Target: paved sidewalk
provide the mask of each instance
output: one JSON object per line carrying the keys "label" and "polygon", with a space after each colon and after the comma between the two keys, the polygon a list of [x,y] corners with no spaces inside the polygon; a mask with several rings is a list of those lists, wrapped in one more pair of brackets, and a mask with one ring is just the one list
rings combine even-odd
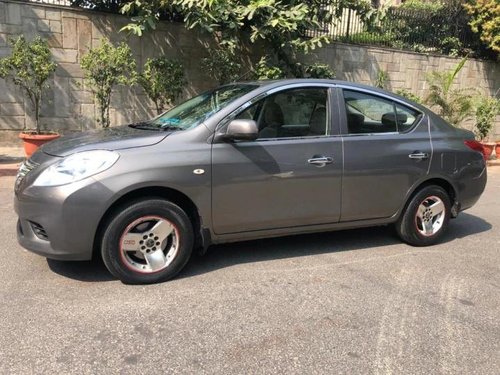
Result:
{"label": "paved sidewalk", "polygon": [[0,177],[7,176],[15,176],[20,164],[25,158],[24,150],[20,147],[0,147]]}

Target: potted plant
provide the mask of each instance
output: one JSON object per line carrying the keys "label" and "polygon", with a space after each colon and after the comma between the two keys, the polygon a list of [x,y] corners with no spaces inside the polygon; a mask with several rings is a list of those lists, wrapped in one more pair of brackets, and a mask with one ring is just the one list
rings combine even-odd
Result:
{"label": "potted plant", "polygon": [[115,47],[108,39],[102,39],[99,46],[92,48],[81,58],[81,66],[85,75],[85,82],[93,93],[98,105],[99,111],[99,118],[98,120],[103,128],[107,128],[111,125],[110,114],[111,96],[114,88],[119,84],[127,85],[136,83],[136,64],[130,47],[123,42]]}
{"label": "potted plant", "polygon": [[10,55],[4,58],[0,59],[0,77],[6,79],[11,79],[15,85],[20,87],[33,106],[34,111],[35,129],[25,129],[21,132],[19,137],[23,140],[26,156],[30,157],[33,152],[42,144],[59,137],[58,133],[47,131],[42,131],[40,121],[40,112],[43,94],[44,91],[48,86],[46,82],[55,70],[57,65],[52,61],[52,56],[47,41],[38,36],[33,41],[29,42],[23,36],[10,40],[12,50]]}
{"label": "potted plant", "polygon": [[[478,97],[475,113],[475,127],[476,133],[482,144],[485,151],[485,156],[489,159],[495,147],[495,143],[487,142],[488,136],[493,126],[494,120],[500,109],[500,99],[484,96]],[[500,150],[496,151],[498,156]]]}

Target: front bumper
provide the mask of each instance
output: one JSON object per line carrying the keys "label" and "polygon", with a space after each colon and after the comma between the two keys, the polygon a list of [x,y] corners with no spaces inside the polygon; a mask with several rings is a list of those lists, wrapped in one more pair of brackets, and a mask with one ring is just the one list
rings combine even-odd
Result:
{"label": "front bumper", "polygon": [[19,244],[28,250],[51,259],[64,260],[91,260],[93,252],[94,242],[99,222],[111,197],[111,192],[100,183],[91,178],[76,183],[57,187],[41,187],[29,185],[23,190],[16,192],[14,203],[15,210],[19,217],[17,228],[17,236]]}

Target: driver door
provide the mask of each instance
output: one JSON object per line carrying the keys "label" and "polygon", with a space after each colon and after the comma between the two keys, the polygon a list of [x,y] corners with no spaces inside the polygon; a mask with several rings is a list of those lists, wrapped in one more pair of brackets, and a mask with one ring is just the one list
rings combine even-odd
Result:
{"label": "driver door", "polygon": [[[240,112],[235,118],[255,119],[259,128],[259,138],[255,141],[223,142],[214,143],[212,149],[212,217],[215,234],[225,234],[339,222],[340,217],[342,162],[342,141],[338,135],[337,114],[332,114],[332,90],[325,86],[313,86],[287,89],[270,94]],[[336,123],[332,131],[332,118]]]}

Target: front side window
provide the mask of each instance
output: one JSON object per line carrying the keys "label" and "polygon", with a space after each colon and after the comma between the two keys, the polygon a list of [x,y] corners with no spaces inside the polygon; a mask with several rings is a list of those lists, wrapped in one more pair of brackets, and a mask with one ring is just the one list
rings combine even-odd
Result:
{"label": "front side window", "polygon": [[378,133],[404,132],[408,130],[415,124],[418,119],[420,114],[416,111],[393,101],[373,95],[349,90],[343,90],[344,99],[346,108],[348,130],[349,134]]}
{"label": "front side window", "polygon": [[297,137],[318,136],[323,136],[328,135],[329,128],[327,116],[328,90],[325,88],[299,88],[284,91],[270,95],[254,104],[236,116],[237,119],[252,119],[256,121],[259,131],[259,139],[267,139]]}

